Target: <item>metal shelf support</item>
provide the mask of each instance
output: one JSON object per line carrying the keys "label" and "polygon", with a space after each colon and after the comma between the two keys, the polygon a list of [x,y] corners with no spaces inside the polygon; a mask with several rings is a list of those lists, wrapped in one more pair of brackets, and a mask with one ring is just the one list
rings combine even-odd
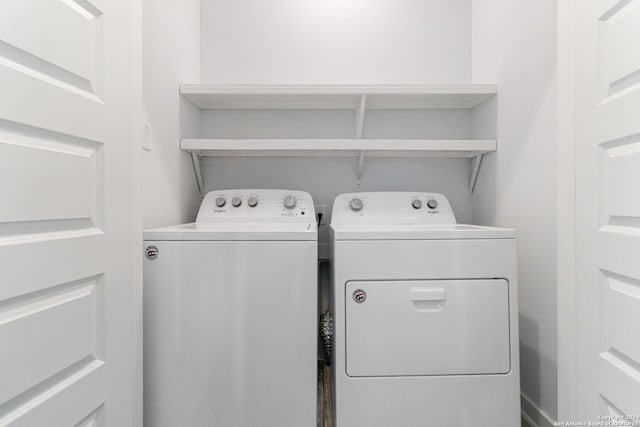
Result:
{"label": "metal shelf support", "polygon": [[355,139],[362,139],[363,135],[364,123],[366,111],[366,105],[367,95],[363,94],[360,99],[360,103],[356,113],[356,132]]}
{"label": "metal shelf support", "polygon": [[473,194],[476,184],[480,168],[483,158],[484,154],[479,154],[472,159],[471,166],[471,175],[469,183],[469,190],[471,194]]}
{"label": "metal shelf support", "polygon": [[357,172],[358,186],[360,183],[364,167],[365,151],[366,150],[361,150],[358,159],[357,168]]}
{"label": "metal shelf support", "polygon": [[194,170],[197,185],[200,196],[203,197],[204,195],[204,186],[201,169],[200,161],[200,157],[197,153],[191,152],[191,154]]}
{"label": "metal shelf support", "polygon": [[[366,113],[366,105],[367,95],[363,94],[360,99],[360,103],[356,113],[356,126],[355,139],[363,139],[364,122]],[[357,185],[360,186],[364,165],[365,151],[361,150],[359,154],[356,173],[357,179]]]}

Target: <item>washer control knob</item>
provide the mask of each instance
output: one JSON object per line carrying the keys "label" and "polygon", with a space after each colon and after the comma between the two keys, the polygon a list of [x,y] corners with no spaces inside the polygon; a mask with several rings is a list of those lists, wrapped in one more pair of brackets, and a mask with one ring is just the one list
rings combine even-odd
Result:
{"label": "washer control knob", "polygon": [[422,206],[422,201],[418,199],[416,199],[412,201],[412,207],[415,209],[420,209]]}
{"label": "washer control knob", "polygon": [[234,197],[232,200],[232,206],[237,208],[238,207],[242,204],[242,199],[239,197]]}
{"label": "washer control knob", "polygon": [[250,197],[247,202],[249,207],[253,208],[257,206],[258,204],[258,199],[255,197]]}
{"label": "washer control knob", "polygon": [[351,210],[356,212],[362,210],[363,206],[363,203],[361,199],[355,198],[349,202],[349,206]]}
{"label": "washer control knob", "polygon": [[289,195],[284,198],[283,204],[286,209],[291,209],[295,208],[297,203],[297,200],[294,196],[290,195]]}
{"label": "washer control knob", "polygon": [[226,199],[222,197],[218,197],[215,201],[215,205],[219,208],[224,207],[226,204]]}
{"label": "washer control knob", "polygon": [[438,207],[438,203],[436,199],[430,199],[427,203],[428,208],[431,209],[435,209]]}

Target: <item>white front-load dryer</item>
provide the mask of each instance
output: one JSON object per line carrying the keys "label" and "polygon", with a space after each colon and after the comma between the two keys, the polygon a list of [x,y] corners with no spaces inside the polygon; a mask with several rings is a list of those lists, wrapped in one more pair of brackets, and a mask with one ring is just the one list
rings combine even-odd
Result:
{"label": "white front-load dryer", "polygon": [[144,235],[144,407],[145,425],[156,427],[196,426],[219,427],[316,427],[317,333],[317,229],[312,198],[307,192],[272,190],[226,190],[209,192],[204,199],[195,223],[146,231]]}
{"label": "white front-load dryer", "polygon": [[457,224],[448,200],[439,193],[385,192],[344,194],[335,198],[331,226],[333,245],[333,293],[335,324],[334,341],[335,418],[337,427],[514,427],[520,424],[519,369],[515,230]]}

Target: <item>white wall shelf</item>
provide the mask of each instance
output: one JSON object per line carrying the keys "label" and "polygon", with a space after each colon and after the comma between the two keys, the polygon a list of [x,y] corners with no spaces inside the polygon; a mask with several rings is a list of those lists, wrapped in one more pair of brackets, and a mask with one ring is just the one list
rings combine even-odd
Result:
{"label": "white wall shelf", "polygon": [[470,158],[496,150],[496,140],[388,140],[366,139],[183,139],[181,143],[181,149],[202,156],[243,157],[358,157],[363,150],[367,156],[378,157],[449,157]]}
{"label": "white wall shelf", "polygon": [[496,139],[420,138],[416,139],[396,138],[363,138],[365,131],[365,115],[368,110],[436,110],[440,111],[463,110],[471,111],[497,94],[497,86],[492,84],[395,85],[227,85],[188,84],[180,86],[180,94],[201,111],[276,110],[306,110],[310,115],[315,110],[351,110],[356,113],[351,137],[330,139],[284,137],[280,138],[210,138],[211,135],[198,135],[194,138],[182,138],[180,148],[192,154],[196,176],[201,193],[204,187],[200,166],[200,157],[357,157],[357,179],[361,179],[365,157],[448,157],[473,159],[470,174],[469,190],[473,192],[483,155],[496,150]]}
{"label": "white wall shelf", "polygon": [[342,85],[338,86],[320,85],[288,86],[264,85],[254,86],[244,85],[238,86],[224,85],[189,84],[180,86],[180,93],[198,107],[204,109],[359,109],[361,105],[362,98],[366,96],[366,109],[473,108],[497,93],[497,86],[492,84],[424,85],[397,85],[393,86],[371,85]]}

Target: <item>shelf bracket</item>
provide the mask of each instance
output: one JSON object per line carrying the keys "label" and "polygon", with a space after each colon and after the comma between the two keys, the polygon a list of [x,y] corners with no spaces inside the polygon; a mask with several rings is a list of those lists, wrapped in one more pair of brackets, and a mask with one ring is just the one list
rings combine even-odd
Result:
{"label": "shelf bracket", "polygon": [[[356,112],[356,120],[355,139],[362,139],[363,135],[365,115],[366,113],[366,105],[367,95],[362,93],[360,100],[360,104]],[[358,158],[356,176],[357,174],[357,185],[360,186],[364,165],[365,150],[361,150]]]}
{"label": "shelf bracket", "polygon": [[361,150],[358,158],[357,169],[357,174],[358,186],[360,183],[364,167],[365,151],[366,150]]}
{"label": "shelf bracket", "polygon": [[366,111],[366,106],[367,94],[362,94],[360,100],[360,104],[357,110],[356,115],[356,130],[355,139],[362,139],[363,135],[364,123]]}
{"label": "shelf bracket", "polygon": [[200,163],[200,157],[197,153],[191,152],[191,154],[196,182],[200,196],[203,197],[204,195],[204,187]]}
{"label": "shelf bracket", "polygon": [[483,158],[484,154],[479,154],[472,159],[471,170],[471,175],[469,183],[469,190],[471,194],[473,194],[476,184],[480,168]]}

